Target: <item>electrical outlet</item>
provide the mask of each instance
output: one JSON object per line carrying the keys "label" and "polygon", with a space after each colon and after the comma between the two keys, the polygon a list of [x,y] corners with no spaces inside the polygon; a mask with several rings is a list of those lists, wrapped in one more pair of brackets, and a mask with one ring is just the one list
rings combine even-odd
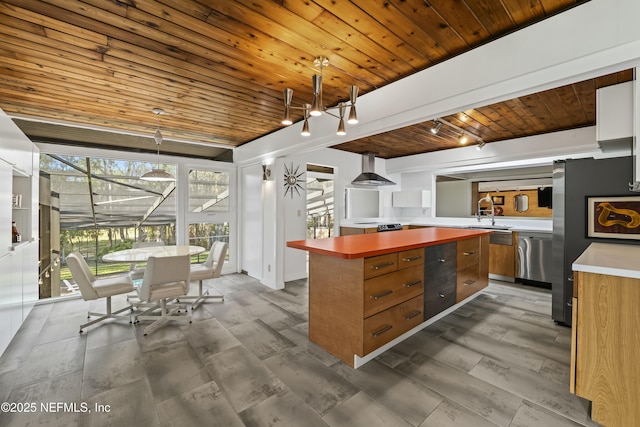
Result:
{"label": "electrical outlet", "polygon": [[268,272],[271,272],[271,266],[269,263],[267,267],[268,268]]}

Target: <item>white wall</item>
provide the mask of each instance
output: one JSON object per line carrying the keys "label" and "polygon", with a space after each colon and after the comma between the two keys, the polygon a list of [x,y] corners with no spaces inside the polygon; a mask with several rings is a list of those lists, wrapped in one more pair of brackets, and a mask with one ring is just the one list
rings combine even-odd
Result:
{"label": "white wall", "polygon": [[[249,234],[257,232],[258,228],[253,220],[243,227],[242,268],[249,274],[259,279],[264,285],[277,289],[283,288],[285,282],[307,277],[307,253],[303,251],[286,247],[286,241],[306,239],[306,191],[285,196],[284,178],[285,164],[289,169],[299,167],[299,171],[306,171],[307,163],[331,167],[334,171],[334,228],[333,235],[338,235],[340,223],[348,223],[344,219],[344,190],[362,170],[362,155],[326,148],[316,150],[267,160],[271,165],[272,173],[271,180],[258,183],[254,180],[245,179],[243,183],[244,187],[243,203],[256,207],[257,194],[261,194],[262,237],[261,254],[257,253],[254,236]],[[391,192],[399,186],[379,187],[386,207],[382,211],[383,219],[393,217],[391,206]],[[376,172],[399,184],[400,174],[386,174],[385,159],[376,159],[375,166]],[[251,174],[244,169],[250,168],[254,171],[261,170],[261,164],[254,164],[242,168],[243,174]],[[307,181],[306,173],[301,178]],[[301,185],[306,188],[305,183]]]}
{"label": "white wall", "polygon": [[471,183],[467,180],[459,181],[448,181],[436,183],[436,216],[441,217],[458,217],[462,218],[470,216],[471,190]]}
{"label": "white wall", "polygon": [[247,272],[247,274],[253,277],[262,277],[262,242],[263,232],[262,185],[262,170],[261,165],[251,165],[239,169],[240,176],[238,181],[242,186],[238,189],[241,194],[241,206],[239,219],[241,230],[241,259],[240,263],[241,269]]}

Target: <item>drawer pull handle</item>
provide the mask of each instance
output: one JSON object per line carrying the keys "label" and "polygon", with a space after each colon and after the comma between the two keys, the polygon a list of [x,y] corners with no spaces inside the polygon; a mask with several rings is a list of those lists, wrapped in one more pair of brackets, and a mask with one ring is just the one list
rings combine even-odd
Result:
{"label": "drawer pull handle", "polygon": [[422,257],[418,255],[419,256],[409,257],[403,258],[403,261],[408,262],[416,261],[417,260],[422,258]]}
{"label": "drawer pull handle", "polygon": [[438,262],[441,263],[445,263],[445,259],[438,259]]}
{"label": "drawer pull handle", "polygon": [[379,270],[379,269],[391,266],[395,265],[394,264],[393,262],[385,262],[387,263],[376,264],[378,265],[373,265],[371,268],[375,270]]}
{"label": "drawer pull handle", "polygon": [[405,316],[405,320],[410,320],[415,317],[421,314],[421,311],[417,310],[415,310],[409,313]]}
{"label": "drawer pull handle", "polygon": [[376,338],[392,329],[392,325],[386,325],[380,329],[371,333],[374,338]]}
{"label": "drawer pull handle", "polygon": [[467,252],[463,252],[464,257],[465,256],[469,256],[472,255],[476,253],[476,251],[471,251]]}
{"label": "drawer pull handle", "polygon": [[466,286],[470,286],[472,285],[477,281],[469,279],[471,280],[468,280],[463,283]]}
{"label": "drawer pull handle", "polygon": [[443,299],[445,298],[445,294],[440,293],[438,294],[439,298]]}
{"label": "drawer pull handle", "polygon": [[394,292],[391,290],[386,290],[384,291],[379,293],[371,296],[372,299],[377,300],[385,296],[392,294]]}
{"label": "drawer pull handle", "polygon": [[404,287],[409,288],[419,284],[423,282],[419,279],[411,282],[409,282],[404,284]]}

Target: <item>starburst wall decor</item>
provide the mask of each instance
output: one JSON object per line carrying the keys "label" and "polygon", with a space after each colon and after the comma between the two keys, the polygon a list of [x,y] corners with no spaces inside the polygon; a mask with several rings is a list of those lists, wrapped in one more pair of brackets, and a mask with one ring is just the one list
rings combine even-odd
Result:
{"label": "starburst wall decor", "polygon": [[288,193],[292,194],[290,195],[293,199],[294,191],[300,196],[300,191],[305,189],[299,184],[305,181],[301,178],[305,171],[299,172],[299,166],[294,167],[292,162],[290,169],[285,163],[284,181],[285,191],[285,198]]}

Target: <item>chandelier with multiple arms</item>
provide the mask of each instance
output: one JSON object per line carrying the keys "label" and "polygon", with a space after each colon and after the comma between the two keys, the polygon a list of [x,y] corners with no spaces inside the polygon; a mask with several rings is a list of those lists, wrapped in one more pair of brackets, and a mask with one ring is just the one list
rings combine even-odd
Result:
{"label": "chandelier with multiple arms", "polygon": [[[319,56],[314,61],[314,66],[319,68],[321,74],[314,74],[312,77],[313,99],[311,104],[304,104],[300,107],[292,106],[293,89],[287,88],[283,90],[285,109],[282,124],[287,126],[292,124],[291,109],[298,109],[303,110],[304,120],[301,135],[306,136],[310,136],[309,124],[308,119],[312,116],[319,116],[324,113],[328,114],[339,119],[337,131],[337,135],[346,135],[344,118],[346,107],[350,107],[348,116],[347,123],[352,124],[358,123],[356,108],[356,101],[358,94],[358,87],[354,85],[350,86],[349,95],[349,102],[340,102],[336,106],[328,107],[323,105],[322,96],[322,70],[329,65],[329,61],[327,57]],[[337,110],[338,114],[331,113],[329,110]]]}

